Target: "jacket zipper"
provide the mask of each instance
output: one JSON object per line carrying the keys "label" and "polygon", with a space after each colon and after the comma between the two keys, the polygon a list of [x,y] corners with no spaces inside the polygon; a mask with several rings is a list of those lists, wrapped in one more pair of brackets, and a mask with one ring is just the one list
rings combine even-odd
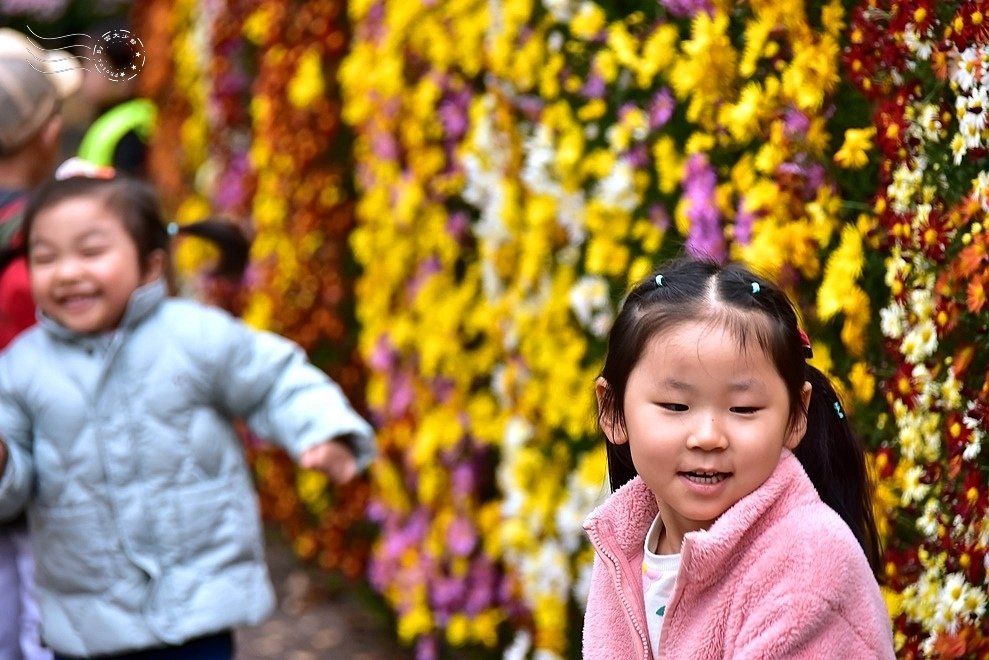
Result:
{"label": "jacket zipper", "polygon": [[616,591],[637,634],[641,643],[641,649],[645,651],[641,657],[645,659],[651,657],[651,650],[647,634],[640,627],[632,607],[625,595],[621,578],[622,570],[617,556],[609,550],[603,542],[595,527],[589,532],[592,539],[599,552],[612,563],[615,569],[614,578]]}

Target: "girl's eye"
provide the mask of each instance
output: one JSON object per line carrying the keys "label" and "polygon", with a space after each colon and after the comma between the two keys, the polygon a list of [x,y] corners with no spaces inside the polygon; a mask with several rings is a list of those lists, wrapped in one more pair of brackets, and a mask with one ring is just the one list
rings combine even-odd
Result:
{"label": "girl's eye", "polygon": [[755,407],[738,406],[730,408],[730,412],[745,415],[750,415],[758,412],[759,408]]}
{"label": "girl's eye", "polygon": [[101,255],[105,252],[105,248],[102,246],[86,246],[81,249],[80,252],[84,257],[96,257]]}
{"label": "girl's eye", "polygon": [[663,402],[658,404],[662,408],[669,411],[674,412],[684,412],[688,410],[688,406],[684,404],[676,403]]}
{"label": "girl's eye", "polygon": [[35,264],[45,264],[50,263],[54,260],[54,256],[49,254],[41,253],[34,253],[29,256],[30,263]]}

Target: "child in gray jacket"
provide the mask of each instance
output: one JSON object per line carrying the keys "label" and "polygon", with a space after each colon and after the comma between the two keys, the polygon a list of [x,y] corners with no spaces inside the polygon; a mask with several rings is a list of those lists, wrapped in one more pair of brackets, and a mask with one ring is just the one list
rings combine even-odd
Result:
{"label": "child in gray jacket", "polygon": [[231,658],[233,627],[256,624],[267,616],[275,603],[264,559],[256,497],[234,423],[241,419],[260,436],[281,444],[304,466],[322,470],[339,484],[352,479],[374,455],[373,429],[351,407],[336,384],[311,364],[298,346],[274,334],[252,329],[220,309],[168,296],[170,228],[164,224],[153,189],[137,180],[115,176],[70,178],[44,186],[25,210],[23,227],[33,293],[39,309],[39,324],[22,335],[0,357],[0,521],[27,507],[37,564],[37,580],[44,641],[61,657],[125,657]]}

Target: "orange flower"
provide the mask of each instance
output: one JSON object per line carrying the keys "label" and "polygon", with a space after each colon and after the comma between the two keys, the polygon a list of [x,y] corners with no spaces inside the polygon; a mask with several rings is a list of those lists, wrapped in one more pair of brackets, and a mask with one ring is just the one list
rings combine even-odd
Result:
{"label": "orange flower", "polygon": [[967,286],[967,306],[969,310],[974,313],[980,312],[985,305],[986,301],[986,295],[983,280],[974,280]]}

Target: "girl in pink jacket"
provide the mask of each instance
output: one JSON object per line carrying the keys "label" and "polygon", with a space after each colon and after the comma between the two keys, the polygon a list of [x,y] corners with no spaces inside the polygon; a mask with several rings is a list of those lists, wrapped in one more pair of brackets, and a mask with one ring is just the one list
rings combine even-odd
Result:
{"label": "girl in pink jacket", "polygon": [[873,570],[880,558],[863,450],[851,431],[837,395],[826,376],[806,362],[811,350],[788,298],[777,286],[737,264],[723,265],[700,259],[677,259],[631,289],[610,333],[608,353],[597,386],[600,425],[606,437],[612,497],[588,516],[585,526],[596,553],[584,622],[583,655],[586,659],[667,658],[894,658],[891,625]]}

